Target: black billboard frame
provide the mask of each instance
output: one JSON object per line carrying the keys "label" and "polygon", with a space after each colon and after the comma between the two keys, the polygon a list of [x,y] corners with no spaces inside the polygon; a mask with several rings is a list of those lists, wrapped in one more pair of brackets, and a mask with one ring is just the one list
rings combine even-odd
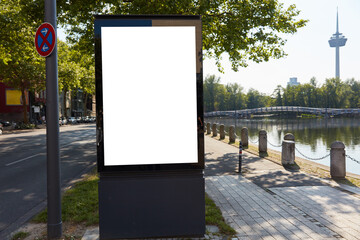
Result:
{"label": "black billboard frame", "polygon": [[[108,15],[95,15],[94,27],[95,37],[95,70],[96,92],[96,117],[96,126],[97,138],[96,142],[97,146],[97,160],[98,172],[102,173],[123,172],[144,172],[190,170],[204,170],[204,131],[203,100],[203,81],[202,58],[201,16],[192,15]],[[115,26],[138,26],[145,27],[143,26],[153,27],[148,23],[153,20],[162,20],[168,23],[172,23],[188,21],[191,24],[191,22],[199,22],[195,25],[188,25],[186,26],[195,26],[196,30],[196,74],[196,93],[197,115],[194,119],[197,123],[197,163],[184,163],[162,164],[128,165],[116,165],[106,166],[104,163],[104,137],[103,108],[102,66],[101,41],[101,27]],[[182,26],[180,25],[161,25],[164,26]],[[147,144],[145,140],[143,144]]]}

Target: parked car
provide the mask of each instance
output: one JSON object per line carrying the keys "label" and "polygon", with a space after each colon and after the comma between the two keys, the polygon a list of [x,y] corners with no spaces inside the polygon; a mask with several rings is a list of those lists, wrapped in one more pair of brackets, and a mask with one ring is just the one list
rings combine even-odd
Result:
{"label": "parked car", "polygon": [[60,120],[62,125],[68,124],[67,123],[67,119],[65,117],[61,117]]}
{"label": "parked car", "polygon": [[83,121],[86,123],[90,123],[94,122],[92,117],[88,116],[87,115],[84,119],[83,117]]}
{"label": "parked car", "polygon": [[0,119],[0,124],[4,125],[2,126],[4,127],[11,126],[11,123],[9,121],[1,120]]}
{"label": "parked car", "polygon": [[76,124],[77,122],[76,118],[74,117],[69,117],[67,121],[68,123],[72,124]]}
{"label": "parked car", "polygon": [[83,123],[83,118],[81,117],[77,117],[76,119],[77,123]]}

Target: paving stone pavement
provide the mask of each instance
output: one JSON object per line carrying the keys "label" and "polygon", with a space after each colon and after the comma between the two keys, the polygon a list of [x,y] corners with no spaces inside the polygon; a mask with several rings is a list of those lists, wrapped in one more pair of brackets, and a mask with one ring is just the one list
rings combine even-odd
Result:
{"label": "paving stone pavement", "polygon": [[[238,240],[238,238],[227,238],[226,236],[222,236],[218,233],[219,229],[215,226],[206,226],[207,233],[204,237],[200,238],[148,238],[146,239],[155,240],[205,240],[209,239],[214,240],[225,240],[224,237],[228,240]],[[99,227],[98,226],[91,228],[87,229],[84,235],[81,240],[99,240]],[[125,240],[127,239],[122,239]]]}
{"label": "paving stone pavement", "polygon": [[241,176],[231,175],[223,176],[210,176],[206,178],[206,191],[208,194],[222,210],[224,218],[237,232],[236,236],[240,239],[340,239],[360,239],[360,199],[347,193],[342,192],[329,186],[311,186],[295,187],[273,188],[266,190],[257,186],[249,180]]}
{"label": "paving stone pavement", "polygon": [[[238,158],[238,149],[232,146],[206,136],[205,141],[206,162],[205,175],[205,184],[206,192],[220,208],[227,223],[231,225],[237,232],[236,236],[231,238],[225,236],[209,234],[202,239],[224,240],[271,239],[275,240],[288,239],[304,240],[311,239],[319,240],[324,239],[360,239],[360,188],[344,185],[340,185],[335,188],[322,180],[300,172],[291,172],[276,164],[248,153],[244,153],[243,167],[247,172],[242,175],[236,174]],[[98,240],[98,228],[90,230],[84,235],[83,240]]]}
{"label": "paving stone pavement", "polygon": [[[345,186],[333,187],[318,179],[302,173],[290,172],[275,164],[251,154],[245,153],[248,161],[244,161],[244,168],[251,166],[251,173],[244,176],[235,173],[235,164],[237,160],[234,154],[238,149],[206,136],[207,165],[210,163],[211,169],[205,170],[206,180],[206,192],[222,210],[224,218],[237,232],[236,238],[242,239],[360,239],[360,201],[359,188]],[[303,181],[298,177],[302,175],[307,178]],[[219,169],[215,166],[219,164]],[[277,178],[277,182],[272,180]]]}
{"label": "paving stone pavement", "polygon": [[299,210],[307,214],[307,217],[317,223],[317,225],[325,227],[335,232],[340,236],[347,239],[360,239],[360,198],[354,196],[350,194],[328,186],[318,186],[314,187],[304,186],[302,187],[274,188],[269,189],[278,196],[288,202],[291,202]]}

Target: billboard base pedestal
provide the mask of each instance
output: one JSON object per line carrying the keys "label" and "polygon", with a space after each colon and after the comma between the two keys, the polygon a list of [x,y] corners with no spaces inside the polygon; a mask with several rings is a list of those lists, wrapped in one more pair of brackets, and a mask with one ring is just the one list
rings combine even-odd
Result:
{"label": "billboard base pedestal", "polygon": [[168,171],[164,172],[134,173],[100,173],[99,190],[99,195],[100,239],[138,238],[153,237],[203,237],[205,233],[205,196],[204,179],[202,170],[181,171],[172,172]]}

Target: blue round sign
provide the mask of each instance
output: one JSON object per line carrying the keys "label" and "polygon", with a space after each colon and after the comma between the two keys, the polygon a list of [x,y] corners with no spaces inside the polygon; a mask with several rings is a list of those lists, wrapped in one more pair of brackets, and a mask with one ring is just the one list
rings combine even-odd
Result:
{"label": "blue round sign", "polygon": [[35,36],[35,45],[36,49],[40,56],[45,57],[49,56],[52,52],[55,46],[56,40],[56,36],[54,27],[49,23],[43,23],[37,30]]}

